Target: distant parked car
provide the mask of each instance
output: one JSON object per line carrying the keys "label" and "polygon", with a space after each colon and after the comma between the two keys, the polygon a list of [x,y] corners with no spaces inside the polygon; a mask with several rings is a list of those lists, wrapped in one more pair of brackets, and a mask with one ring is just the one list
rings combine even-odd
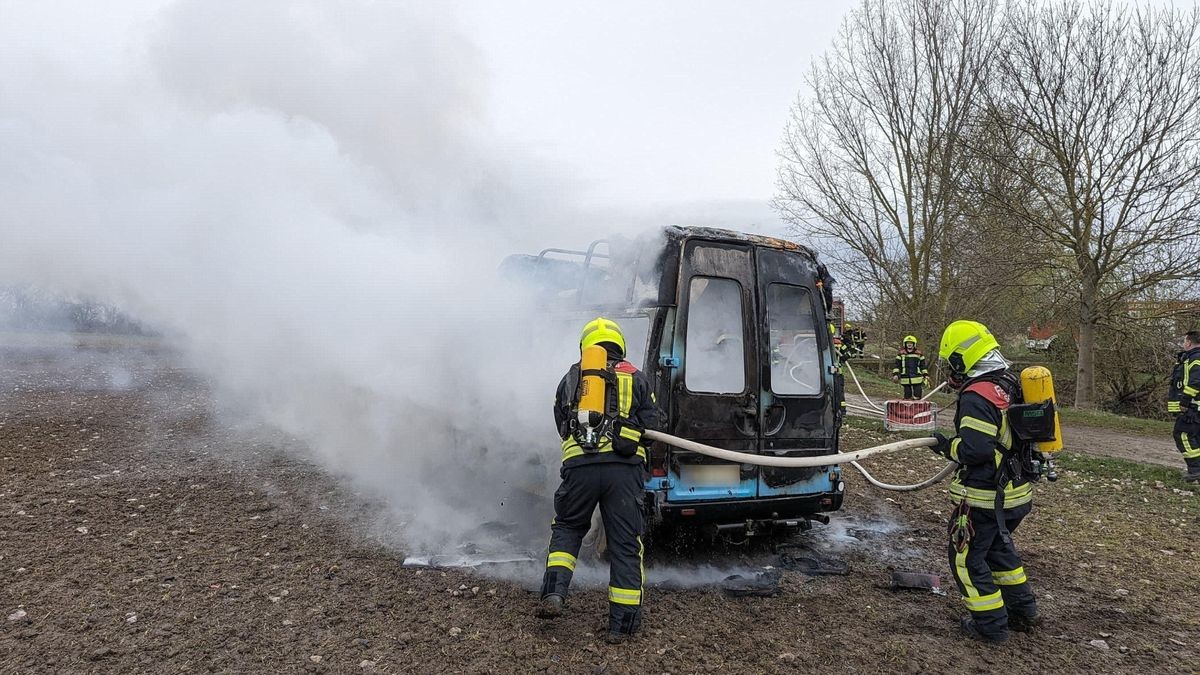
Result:
{"label": "distant parked car", "polygon": [[1052,345],[1057,338],[1057,335],[1053,335],[1046,338],[1036,339],[1031,337],[1027,339],[1027,348],[1033,351],[1049,351]]}

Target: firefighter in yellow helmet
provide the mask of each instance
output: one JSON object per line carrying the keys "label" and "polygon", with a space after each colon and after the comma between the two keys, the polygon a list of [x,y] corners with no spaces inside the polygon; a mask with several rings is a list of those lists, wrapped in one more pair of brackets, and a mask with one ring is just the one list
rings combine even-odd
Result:
{"label": "firefighter in yellow helmet", "polygon": [[865,343],[866,335],[865,331],[856,327],[851,323],[847,321],[844,325],[843,340],[843,347],[847,357],[862,357],[865,353]]}
{"label": "firefighter in yellow helmet", "polygon": [[1010,630],[1029,631],[1040,622],[1035,599],[1011,535],[1032,508],[1032,467],[1028,465],[1031,448],[1012,434],[1006,412],[1012,404],[1021,403],[1020,382],[1000,352],[997,341],[983,323],[961,320],[949,324],[942,336],[938,356],[950,366],[949,385],[960,392],[955,420],[956,434],[951,440],[939,434],[935,451],[960,464],[949,489],[955,506],[949,520],[949,566],[971,616],[962,618],[962,628],[973,638],[995,643],[1007,642]]}
{"label": "firefighter in yellow helmet", "polygon": [[[644,576],[643,572],[644,496],[646,450],[640,438],[644,429],[659,427],[659,411],[650,380],[625,358],[626,344],[618,323],[602,317],[587,323],[580,337],[580,350],[598,344],[607,350],[607,363],[602,373],[581,372],[580,363],[574,363],[558,385],[553,415],[562,440],[561,484],[554,496],[555,513],[538,611],[540,617],[550,619],[561,616],[582,542],[589,529],[593,512],[599,506],[607,538],[610,569],[608,642],[620,642],[632,636],[640,628]],[[599,443],[582,442],[578,429],[578,415],[582,375],[600,375],[605,381],[607,398]]]}
{"label": "firefighter in yellow helmet", "polygon": [[923,398],[923,389],[928,376],[928,371],[925,356],[917,347],[917,338],[912,335],[904,336],[902,345],[895,358],[894,366],[892,370],[892,380],[903,385],[903,396],[904,400],[919,399]]}

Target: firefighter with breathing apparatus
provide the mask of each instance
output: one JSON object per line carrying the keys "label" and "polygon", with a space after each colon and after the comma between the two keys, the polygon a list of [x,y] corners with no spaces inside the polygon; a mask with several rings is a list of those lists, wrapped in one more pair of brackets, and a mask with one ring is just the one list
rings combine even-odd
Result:
{"label": "firefighter with breathing apparatus", "polygon": [[846,357],[862,357],[865,353],[865,340],[866,336],[865,331],[856,327],[850,322],[845,322],[842,339]]}
{"label": "firefighter with breathing apparatus", "polygon": [[993,643],[1006,642],[1010,630],[1029,631],[1040,622],[1037,605],[1011,534],[1032,508],[1032,483],[1044,474],[1051,482],[1057,478],[1048,454],[1062,449],[1050,371],[1041,367],[1026,368],[1019,377],[1012,372],[991,332],[980,322],[958,320],[947,326],[940,341],[939,356],[949,366],[948,384],[959,392],[955,421],[956,435],[950,440],[938,433],[934,451],[960,464],[949,489],[955,506],[948,523],[949,565],[970,614],[962,619],[962,628],[973,638]]}
{"label": "firefighter with breathing apparatus", "polygon": [[659,412],[649,379],[625,359],[626,345],[619,325],[603,316],[586,324],[580,338],[581,358],[561,380],[555,397],[554,418],[562,440],[561,484],[554,496],[555,515],[537,615],[549,619],[561,616],[582,542],[590,527],[593,511],[599,506],[607,539],[610,565],[608,642],[621,642],[640,629],[643,587],[644,481],[646,451],[641,438],[644,430],[659,426]]}
{"label": "firefighter with breathing apparatus", "polygon": [[923,389],[928,377],[928,370],[925,356],[917,347],[917,339],[912,334],[904,337],[901,349],[897,353],[892,371],[892,380],[903,385],[903,396],[905,400],[921,399],[923,395]]}
{"label": "firefighter with breathing apparatus", "polygon": [[1182,453],[1186,466],[1182,479],[1189,482],[1200,482],[1200,331],[1189,331],[1183,338],[1182,350],[1179,354],[1171,378],[1168,396],[1168,412],[1176,415],[1172,436],[1177,448]]}

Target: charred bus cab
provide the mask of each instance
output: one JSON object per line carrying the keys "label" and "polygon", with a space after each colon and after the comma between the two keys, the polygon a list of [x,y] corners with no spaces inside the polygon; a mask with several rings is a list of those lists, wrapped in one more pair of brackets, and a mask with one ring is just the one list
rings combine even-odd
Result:
{"label": "charred bus cab", "polygon": [[[835,383],[837,364],[827,317],[831,281],[813,251],[792,241],[708,228],[669,227],[642,238],[598,240],[585,250],[547,249],[536,255],[509,256],[502,269],[511,277],[519,277],[544,296],[554,310],[581,322],[600,314],[620,320],[628,345],[628,358],[652,379],[665,417],[663,430],[670,434],[738,452],[791,457],[831,455],[837,452],[841,408]],[[841,507],[843,492],[839,466],[787,469],[733,464],[655,443],[650,449],[646,505],[651,526],[689,523],[755,532],[781,525],[803,525]]]}

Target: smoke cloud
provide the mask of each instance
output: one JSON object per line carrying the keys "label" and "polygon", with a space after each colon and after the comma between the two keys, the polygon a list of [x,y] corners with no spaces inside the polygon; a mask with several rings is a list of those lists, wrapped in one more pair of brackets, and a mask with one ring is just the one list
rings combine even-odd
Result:
{"label": "smoke cloud", "polygon": [[304,440],[324,467],[384,496],[410,523],[405,542],[416,549],[443,545],[516,504],[513,494],[552,482],[557,444],[548,413],[553,387],[573,356],[574,325],[555,330],[524,297],[505,291],[495,272],[502,255],[552,243],[578,244],[585,236],[561,229],[572,191],[568,180],[492,140],[487,126],[485,65],[441,3],[274,0],[237,3],[179,2],[81,3],[2,3],[0,24],[0,284],[31,284],[98,299],[167,334],[212,381],[221,397]]}

